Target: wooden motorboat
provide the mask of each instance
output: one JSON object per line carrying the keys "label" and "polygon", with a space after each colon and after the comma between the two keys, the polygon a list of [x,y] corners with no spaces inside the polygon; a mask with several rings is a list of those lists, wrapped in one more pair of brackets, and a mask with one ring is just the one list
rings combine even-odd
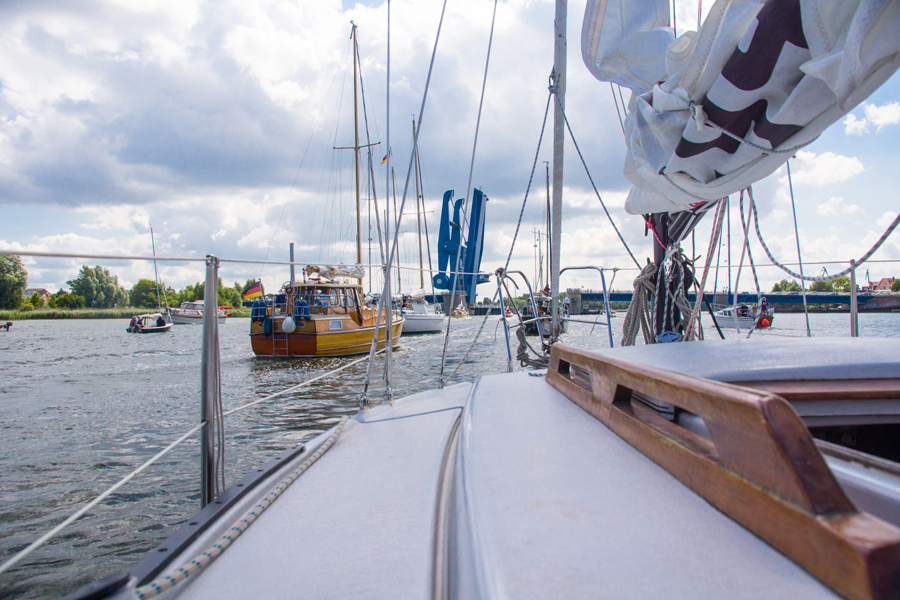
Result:
{"label": "wooden motorboat", "polygon": [[[297,357],[342,356],[366,353],[370,350],[378,313],[377,307],[364,306],[364,294],[360,282],[362,275],[339,275],[332,278],[321,276],[319,272],[331,274],[326,267],[310,267],[305,270],[311,276],[301,283],[287,283],[276,296],[253,302],[250,335],[253,352],[258,356],[284,356]],[[392,339],[396,344],[403,330],[404,320],[400,314],[392,314]],[[386,338],[385,315],[382,313],[378,336],[378,348],[384,348]]]}
{"label": "wooden motorboat", "polygon": [[143,334],[152,333],[162,333],[170,331],[172,327],[172,323],[166,321],[160,312],[135,316],[129,325],[125,330],[129,333],[139,333]]}

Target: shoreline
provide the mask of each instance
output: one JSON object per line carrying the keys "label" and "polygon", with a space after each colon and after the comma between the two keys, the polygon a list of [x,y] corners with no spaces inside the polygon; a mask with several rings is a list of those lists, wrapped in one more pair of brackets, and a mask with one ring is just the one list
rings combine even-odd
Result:
{"label": "shoreline", "polygon": [[[154,312],[153,309],[139,308],[121,308],[119,309],[37,309],[32,311],[0,310],[0,322],[11,321],[37,320],[99,319],[129,319],[134,316]],[[229,318],[250,318],[250,309],[231,309]]]}

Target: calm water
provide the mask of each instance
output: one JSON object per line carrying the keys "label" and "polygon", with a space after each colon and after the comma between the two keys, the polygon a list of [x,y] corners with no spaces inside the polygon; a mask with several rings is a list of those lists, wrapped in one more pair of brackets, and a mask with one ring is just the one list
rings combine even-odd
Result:
{"label": "calm water", "polygon": [[[0,333],[0,433],[0,563],[10,557],[199,422],[200,326],[176,326],[169,335],[126,335],[127,320],[17,321],[9,333]],[[105,575],[129,567],[199,509],[199,450],[196,436],[174,451],[0,579],[0,598],[55,598]],[[354,414],[366,369],[363,362],[310,389],[303,389],[226,418],[226,473],[229,484],[275,453],[326,430],[342,416]],[[341,365],[353,359],[258,359],[250,352],[247,320],[233,319],[221,327],[223,398],[226,409],[283,389]],[[400,396],[436,387],[443,335],[405,337],[395,355],[395,395]],[[505,369],[505,344],[492,316],[481,339],[453,381],[462,381]],[[451,371],[471,343],[482,318],[454,319],[448,354]],[[860,336],[900,338],[900,314],[860,315]],[[813,336],[849,336],[849,314],[811,314]],[[583,347],[608,346],[606,328],[573,323],[565,341]],[[803,314],[777,314],[774,328],[754,336],[806,336]],[[617,344],[624,312],[612,322]],[[384,387],[378,380],[370,397],[380,398]],[[707,337],[717,336],[706,317]],[[726,337],[736,337],[736,331],[725,330]]]}

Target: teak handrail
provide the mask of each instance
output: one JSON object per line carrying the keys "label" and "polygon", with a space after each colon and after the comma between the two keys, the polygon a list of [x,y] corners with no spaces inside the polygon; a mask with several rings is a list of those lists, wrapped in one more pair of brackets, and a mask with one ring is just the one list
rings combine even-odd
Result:
{"label": "teak handrail", "polygon": [[[851,599],[900,598],[900,529],[854,507],[827,466],[804,423],[787,401],[777,395],[672,372],[558,344],[552,348],[546,381],[731,518],[767,542],[837,592]],[[704,419],[712,442],[656,415],[631,401],[634,392],[673,404]]]}

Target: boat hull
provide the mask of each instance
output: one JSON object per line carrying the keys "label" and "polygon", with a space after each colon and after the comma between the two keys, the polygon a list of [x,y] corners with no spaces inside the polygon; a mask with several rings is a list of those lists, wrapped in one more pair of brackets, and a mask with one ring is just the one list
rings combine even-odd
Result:
{"label": "boat hull", "polygon": [[172,323],[168,323],[162,326],[146,327],[136,328],[138,327],[127,327],[126,330],[129,333],[138,333],[142,334],[157,333],[164,333],[170,331],[172,327]]}
{"label": "boat hull", "polygon": [[[204,319],[204,315],[178,315],[173,312],[171,315],[172,322],[175,324],[202,324]],[[227,316],[220,315],[218,318],[218,324],[225,324]]]}
{"label": "boat hull", "polygon": [[[291,333],[284,332],[281,328],[284,318],[276,318],[273,322],[273,332],[269,335],[265,334],[263,321],[253,322],[251,326],[251,344],[254,354],[258,356],[309,357],[359,355],[370,351],[375,326],[359,327],[350,316],[316,316],[308,321],[300,320],[295,331]],[[403,332],[405,322],[401,320],[393,322],[392,335],[395,344]],[[386,330],[383,326],[378,333],[378,350],[385,347]],[[335,323],[341,323],[341,329],[336,328]]]}
{"label": "boat hull", "polygon": [[431,333],[444,331],[444,316],[439,314],[404,314],[405,322],[403,326],[403,334]]}

